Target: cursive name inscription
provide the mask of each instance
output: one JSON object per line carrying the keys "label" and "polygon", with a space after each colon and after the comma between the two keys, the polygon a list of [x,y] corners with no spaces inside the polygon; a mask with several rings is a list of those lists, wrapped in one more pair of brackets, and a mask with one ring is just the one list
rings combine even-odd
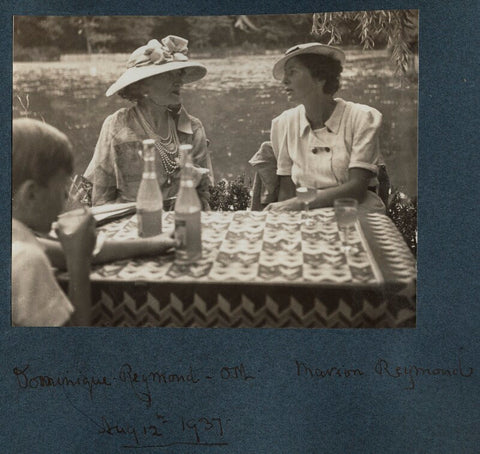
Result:
{"label": "cursive name inscription", "polygon": [[255,376],[248,372],[245,364],[223,366],[207,374],[201,374],[191,366],[183,370],[159,370],[143,371],[135,370],[131,364],[125,362],[119,369],[118,373],[107,376],[89,376],[81,374],[76,375],[67,373],[59,375],[39,374],[32,371],[29,364],[14,367],[13,371],[18,387],[23,390],[37,390],[41,388],[75,388],[86,390],[91,401],[94,397],[95,388],[127,387],[134,396],[149,408],[152,406],[152,393],[154,387],[177,386],[194,386],[201,382],[214,381],[232,381],[241,382],[254,380]]}
{"label": "cursive name inscription", "polygon": [[296,366],[296,376],[302,376],[321,379],[329,377],[332,378],[347,378],[360,377],[366,374],[365,372],[358,368],[349,368],[334,366],[326,368],[322,368],[313,366],[306,363],[302,361],[295,360]]}
{"label": "cursive name inscription", "polygon": [[393,365],[383,358],[379,358],[376,363],[374,369],[375,373],[379,375],[395,379],[402,378],[407,378],[409,381],[409,386],[404,389],[411,390],[415,389],[415,378],[420,377],[432,377],[436,376],[449,377],[459,377],[468,378],[472,376],[474,372],[473,368],[464,366],[460,358],[458,360],[457,367],[446,368],[444,367],[428,367],[411,364],[413,365],[403,366]]}
{"label": "cursive name inscription", "polygon": [[112,385],[112,381],[105,376],[101,377],[82,375],[59,375],[55,376],[45,375],[39,375],[31,374],[29,364],[19,367],[15,367],[13,371],[20,389],[28,389],[66,387],[79,388],[86,389],[91,399],[93,398],[93,390],[97,387],[109,387]]}

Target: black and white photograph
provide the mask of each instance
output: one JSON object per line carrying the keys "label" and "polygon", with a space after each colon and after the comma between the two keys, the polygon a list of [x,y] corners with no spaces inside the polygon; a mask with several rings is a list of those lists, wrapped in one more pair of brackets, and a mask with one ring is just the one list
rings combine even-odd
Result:
{"label": "black and white photograph", "polygon": [[11,326],[165,327],[176,328],[417,328],[417,263],[419,11],[406,9],[290,14],[202,16],[54,16],[17,15],[13,16],[12,213]]}
{"label": "black and white photograph", "polygon": [[3,326],[0,344],[2,397],[0,444],[2,453],[29,454],[101,453],[250,454],[478,453],[479,392],[478,232],[478,130],[477,9],[475,2],[346,0],[281,2],[270,0],[157,0],[129,1],[15,0],[2,8],[2,102],[0,106],[4,228],[3,240]]}

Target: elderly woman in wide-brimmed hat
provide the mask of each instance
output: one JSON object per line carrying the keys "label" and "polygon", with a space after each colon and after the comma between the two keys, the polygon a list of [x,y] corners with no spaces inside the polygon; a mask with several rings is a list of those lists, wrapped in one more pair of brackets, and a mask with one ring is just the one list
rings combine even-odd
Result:
{"label": "elderly woman in wide-brimmed hat", "polygon": [[[276,173],[279,179],[278,201],[267,206],[268,210],[302,210],[303,204],[296,196],[296,187],[302,186],[317,189],[315,199],[309,206],[316,208],[332,206],[335,199],[348,197],[358,199],[360,208],[369,211],[384,212],[385,208],[381,199],[374,192],[366,190],[377,184],[376,177],[381,159],[378,143],[378,133],[383,116],[375,108],[333,97],[339,88],[339,80],[345,58],[343,51],[335,47],[316,43],[307,43],[291,47],[273,67],[274,78],[282,81],[288,98],[296,107],[286,110],[272,121],[271,134],[271,147],[276,164]],[[256,157],[257,162],[264,162],[266,156]],[[265,155],[265,147],[259,151]]]}
{"label": "elderly woman in wide-brimmed hat", "polygon": [[132,53],[127,64],[127,69],[121,76],[106,92],[106,96],[117,94],[134,103],[131,107],[121,109],[106,118],[103,124],[93,157],[84,176],[93,183],[92,200],[94,205],[115,202],[135,201],[143,170],[143,162],[138,152],[141,148],[141,141],[147,138],[154,139],[157,152],[156,167],[158,180],[165,200],[174,198],[178,192],[180,175],[178,149],[180,144],[191,144],[194,164],[199,170],[197,177],[197,189],[204,208],[208,208],[209,193],[208,188],[212,182],[211,165],[204,128],[200,120],[188,114],[181,104],[182,88],[184,84],[196,81],[204,77],[207,71],[203,65],[190,61],[187,55],[187,40],[176,36],[169,36],[160,41],[152,40]]}

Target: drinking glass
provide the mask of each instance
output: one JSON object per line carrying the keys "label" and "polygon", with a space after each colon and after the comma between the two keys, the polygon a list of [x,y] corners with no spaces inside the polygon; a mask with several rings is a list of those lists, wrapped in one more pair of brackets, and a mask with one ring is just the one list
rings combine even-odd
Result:
{"label": "drinking glass", "polygon": [[90,204],[90,195],[86,186],[90,184],[86,179],[79,175],[76,175],[71,178],[71,183],[70,187],[68,191],[68,197],[64,207],[65,211],[73,210]]}
{"label": "drinking glass", "polygon": [[[71,235],[76,232],[76,231],[85,217],[89,214],[89,210],[84,207],[69,211],[65,212],[59,215],[56,223],[59,229],[66,235]],[[91,256],[95,257],[99,253],[102,248],[105,241],[105,235],[103,231],[100,231],[97,235],[94,249]]]}
{"label": "drinking glass", "polygon": [[345,253],[350,253],[352,249],[352,244],[351,246],[352,238],[351,233],[355,230],[355,226],[358,216],[358,204],[357,200],[350,198],[343,198],[334,200],[334,209],[337,223],[339,230],[342,243]]}
{"label": "drinking glass", "polygon": [[306,221],[305,224],[310,227],[314,224],[314,220],[310,218],[309,206],[312,201],[315,200],[316,194],[316,189],[302,186],[296,188],[296,194],[298,199],[303,203],[304,207]]}

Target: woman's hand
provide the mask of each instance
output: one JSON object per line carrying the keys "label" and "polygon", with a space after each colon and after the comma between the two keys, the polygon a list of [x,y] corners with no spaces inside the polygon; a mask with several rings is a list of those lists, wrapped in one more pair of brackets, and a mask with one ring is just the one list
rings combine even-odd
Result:
{"label": "woman's hand", "polygon": [[299,211],[303,209],[303,203],[299,201],[296,197],[295,197],[279,202],[270,203],[264,210],[271,211]]}
{"label": "woman's hand", "polygon": [[160,254],[168,252],[174,249],[177,245],[177,241],[175,238],[175,231],[171,232],[166,232],[147,239],[151,243],[152,253],[153,254],[157,253]]}
{"label": "woman's hand", "polygon": [[194,182],[202,207],[202,211],[210,211],[210,207],[209,203],[210,197],[210,190],[209,190],[211,183],[209,177],[209,169],[194,167]]}
{"label": "woman's hand", "polygon": [[199,187],[201,183],[207,182],[207,186],[209,181],[208,178],[208,174],[210,173],[209,169],[200,167],[193,167],[193,172],[194,187]]}

